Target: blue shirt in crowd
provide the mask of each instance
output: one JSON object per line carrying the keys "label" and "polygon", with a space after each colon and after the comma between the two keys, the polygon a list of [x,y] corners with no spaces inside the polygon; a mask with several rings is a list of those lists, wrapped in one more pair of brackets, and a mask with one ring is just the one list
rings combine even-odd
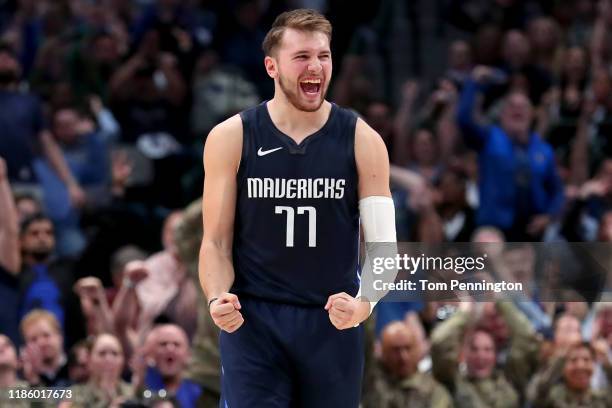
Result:
{"label": "blue shirt in crowd", "polygon": [[[179,388],[174,396],[179,403],[179,406],[183,408],[195,408],[202,392],[201,386],[189,379],[183,379],[180,384]],[[156,368],[148,366],[145,375],[145,388],[151,391],[156,392],[165,388],[162,376]]]}
{"label": "blue shirt in crowd", "polygon": [[529,135],[528,143],[522,145],[516,142],[498,126],[480,126],[473,118],[473,110],[479,85],[469,79],[465,84],[460,99],[458,113],[458,122],[467,144],[479,151],[479,179],[480,205],[477,212],[477,225],[491,225],[506,230],[511,228],[518,222],[528,222],[533,215],[544,214],[554,217],[560,213],[564,200],[563,185],[557,171],[554,153],[551,147],[534,132]]}

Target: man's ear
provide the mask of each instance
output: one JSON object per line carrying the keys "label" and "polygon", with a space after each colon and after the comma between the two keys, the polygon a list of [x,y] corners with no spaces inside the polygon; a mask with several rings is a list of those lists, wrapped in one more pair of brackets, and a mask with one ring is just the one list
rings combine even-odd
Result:
{"label": "man's ear", "polygon": [[277,77],[278,73],[277,62],[275,58],[270,56],[266,56],[264,60],[264,62],[265,68],[269,76],[273,79]]}

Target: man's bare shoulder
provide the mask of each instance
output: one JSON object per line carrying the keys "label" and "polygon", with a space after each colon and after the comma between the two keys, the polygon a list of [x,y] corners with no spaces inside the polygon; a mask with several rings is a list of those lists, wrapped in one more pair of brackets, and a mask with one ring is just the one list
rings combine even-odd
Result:
{"label": "man's bare shoulder", "polygon": [[220,161],[237,166],[241,157],[243,130],[241,116],[237,114],[218,124],[211,130],[207,138],[204,151],[204,155],[205,161],[214,162]]}
{"label": "man's bare shoulder", "polygon": [[207,143],[220,143],[229,144],[240,143],[241,145],[243,131],[242,120],[239,114],[233,116],[216,125],[210,132],[207,138]]}
{"label": "man's bare shoulder", "polygon": [[356,159],[358,162],[363,161],[368,162],[372,160],[376,161],[379,160],[386,160],[388,163],[388,153],[384,142],[381,136],[362,119],[358,117],[355,132],[355,149]]}

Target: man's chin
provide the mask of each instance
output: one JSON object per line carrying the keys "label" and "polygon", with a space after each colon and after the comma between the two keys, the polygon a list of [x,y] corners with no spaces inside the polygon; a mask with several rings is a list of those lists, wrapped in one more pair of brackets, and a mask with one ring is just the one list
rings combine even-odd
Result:
{"label": "man's chin", "polygon": [[33,251],[29,254],[38,262],[43,262],[47,260],[51,256],[51,252],[47,251]]}
{"label": "man's chin", "polygon": [[310,101],[292,101],[292,103],[296,109],[306,112],[314,112],[318,110],[319,110],[323,103],[324,99],[320,98],[321,99]]}

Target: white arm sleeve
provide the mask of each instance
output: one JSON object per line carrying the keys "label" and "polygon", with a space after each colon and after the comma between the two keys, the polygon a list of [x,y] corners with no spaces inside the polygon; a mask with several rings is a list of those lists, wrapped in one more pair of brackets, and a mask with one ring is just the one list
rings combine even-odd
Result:
{"label": "white arm sleeve", "polygon": [[[368,261],[375,257],[372,243],[382,243],[383,246],[384,256],[394,257],[397,253],[397,241],[395,223],[395,210],[393,201],[390,197],[380,196],[370,196],[359,200],[359,209],[366,245],[366,262],[362,271],[362,280],[356,297],[359,298],[362,294],[364,274],[372,274]],[[370,314],[378,301],[367,299],[370,300]],[[381,255],[378,250],[376,256]],[[386,244],[395,244],[393,245],[384,245]]]}

